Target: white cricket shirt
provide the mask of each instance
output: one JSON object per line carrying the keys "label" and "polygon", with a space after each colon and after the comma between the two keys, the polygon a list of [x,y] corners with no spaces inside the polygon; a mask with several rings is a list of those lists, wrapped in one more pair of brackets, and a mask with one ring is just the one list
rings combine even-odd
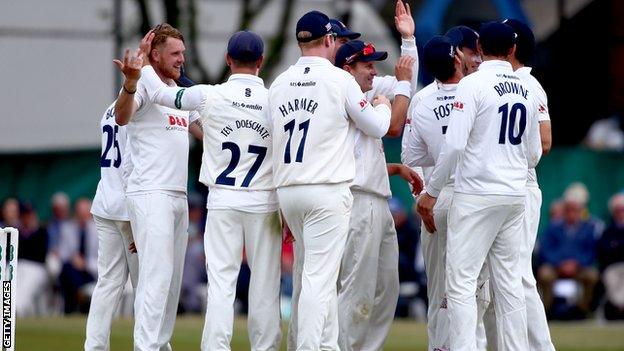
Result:
{"label": "white cricket shirt", "polygon": [[427,193],[436,198],[454,171],[455,173],[455,191],[459,193],[491,195],[525,196],[528,169],[535,167],[541,156],[541,145],[536,114],[537,105],[529,86],[514,73],[509,62],[497,60],[488,60],[481,64],[478,71],[462,79],[458,85],[453,110],[451,114],[444,145],[427,187]]}
{"label": "white cricket shirt", "polygon": [[91,213],[100,217],[111,220],[128,221],[129,217],[127,210],[125,198],[126,181],[129,173],[127,158],[126,146],[127,136],[125,127],[117,125],[115,121],[114,109],[115,103],[108,107],[101,120],[100,127],[102,134],[102,145],[100,162],[101,172],[101,176],[91,208]]}
{"label": "white cricket shirt", "polygon": [[[526,67],[526,66],[516,70],[515,72],[519,77],[525,81],[532,90],[539,106],[538,111],[538,122],[550,121],[547,96],[543,88],[539,82],[531,73],[531,67]],[[538,187],[537,177],[535,168],[531,168],[528,173],[527,186],[530,187]]]}
{"label": "white cricket shirt", "polygon": [[178,110],[155,104],[149,100],[149,95],[161,87],[166,85],[155,73],[150,64],[142,69],[142,76],[138,83],[135,95],[135,103],[139,107],[126,127],[129,138],[128,146],[133,164],[133,169],[128,180],[127,193],[157,190],[176,191],[186,193],[187,189],[189,142],[188,127],[191,122],[188,112]]}
{"label": "white cricket shirt", "polygon": [[210,188],[207,203],[207,209],[233,209],[260,213],[276,211],[278,207],[277,198],[274,188],[272,172],[272,136],[268,113],[268,91],[264,86],[263,80],[257,76],[246,74],[232,74],[226,83],[218,85],[198,85],[188,88],[162,88],[156,92],[152,98],[157,103],[165,106],[200,112],[203,132],[203,154],[199,180]]}
{"label": "white cricket shirt", "polygon": [[367,100],[353,77],[324,58],[307,56],[300,58],[297,63],[278,76],[269,89],[269,110],[271,115],[273,130],[273,172],[276,187],[303,184],[327,184],[353,181],[355,171],[354,146],[356,128],[371,136],[379,138],[386,134],[390,123],[390,109],[383,104],[373,108]]}
{"label": "white cricket shirt", "polygon": [[[413,110],[411,117],[412,125],[405,139],[406,146],[402,153],[403,159],[403,163],[410,167],[423,167],[428,169],[433,167],[437,161],[442,148],[449,123],[457,88],[457,84],[447,84],[437,83],[437,89],[422,98],[418,104]],[[454,180],[452,173],[447,184],[452,184]],[[429,171],[426,175],[425,182],[428,182],[431,175]]]}
{"label": "white cricket shirt", "polygon": [[[352,189],[367,192],[387,198],[391,197],[391,191],[382,139],[368,136],[357,130],[354,147],[356,171],[351,187]],[[372,84],[372,89],[364,93],[366,97],[369,101],[379,94],[393,100],[396,95],[403,95],[410,98],[418,83],[418,53],[414,37],[412,39],[402,39],[401,54],[414,57],[416,60],[413,66],[412,80],[410,82],[404,81],[400,82],[393,76],[374,77]]]}

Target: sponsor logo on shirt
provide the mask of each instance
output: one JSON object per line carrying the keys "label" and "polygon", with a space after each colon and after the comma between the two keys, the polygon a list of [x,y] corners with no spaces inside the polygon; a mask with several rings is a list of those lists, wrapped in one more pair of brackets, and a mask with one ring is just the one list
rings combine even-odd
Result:
{"label": "sponsor logo on shirt", "polygon": [[237,102],[233,101],[232,104],[233,107],[237,107],[250,109],[260,111],[264,108],[261,105],[257,104],[252,104],[241,102]]}
{"label": "sponsor logo on shirt", "polygon": [[188,122],[186,117],[178,116],[172,114],[168,114],[167,116],[168,122],[168,126],[166,126],[166,130],[186,131],[188,127]]}
{"label": "sponsor logo on shirt", "polygon": [[300,81],[296,82],[290,82],[290,86],[293,87],[311,87],[316,85],[316,82],[312,81],[307,81],[303,82]]}
{"label": "sponsor logo on shirt", "polygon": [[453,109],[459,111],[463,111],[464,107],[464,103],[459,101],[455,101],[453,104]]}
{"label": "sponsor logo on shirt", "polygon": [[365,108],[368,102],[366,99],[362,99],[359,103],[360,106],[362,110]]}

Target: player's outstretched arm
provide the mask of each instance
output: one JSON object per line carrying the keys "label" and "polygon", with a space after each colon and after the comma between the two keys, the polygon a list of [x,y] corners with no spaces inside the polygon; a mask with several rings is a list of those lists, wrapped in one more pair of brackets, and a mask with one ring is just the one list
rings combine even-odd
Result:
{"label": "player's outstretched arm", "polygon": [[392,110],[390,126],[386,136],[393,137],[399,137],[404,128],[411,94],[410,82],[412,78],[414,58],[407,56],[402,56],[399,59],[395,67],[395,71],[396,79],[399,81],[395,89],[395,94],[392,106]]}
{"label": "player's outstretched arm", "polygon": [[423,190],[424,184],[422,179],[417,172],[406,166],[402,164],[391,163],[387,164],[387,168],[389,176],[398,175],[405,180],[411,185],[413,194],[418,195]]}
{"label": "player's outstretched arm", "polygon": [[127,124],[136,111],[137,105],[134,99],[134,95],[136,92],[138,81],[141,76],[141,68],[143,64],[143,54],[139,48],[133,53],[128,49],[126,49],[122,60],[112,60],[124,76],[122,87],[115,105],[115,119],[117,124],[122,126]]}

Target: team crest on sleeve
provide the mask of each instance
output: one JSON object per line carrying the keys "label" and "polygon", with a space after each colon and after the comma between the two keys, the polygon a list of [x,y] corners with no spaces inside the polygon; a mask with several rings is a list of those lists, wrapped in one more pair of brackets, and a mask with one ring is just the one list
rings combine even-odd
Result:
{"label": "team crest on sleeve", "polygon": [[538,109],[539,113],[547,113],[547,109],[546,106],[545,106],[541,104],[540,103],[539,110]]}
{"label": "team crest on sleeve", "polygon": [[453,109],[459,111],[463,111],[464,107],[464,103],[459,101],[455,101],[453,104]]}

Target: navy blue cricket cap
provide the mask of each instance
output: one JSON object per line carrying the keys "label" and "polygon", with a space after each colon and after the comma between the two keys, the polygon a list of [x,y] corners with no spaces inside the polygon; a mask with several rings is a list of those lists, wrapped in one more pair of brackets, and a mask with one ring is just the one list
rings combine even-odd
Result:
{"label": "navy blue cricket cap", "polygon": [[341,68],[346,64],[350,64],[354,62],[363,62],[380,61],[384,60],[388,57],[388,53],[384,51],[376,51],[372,43],[365,43],[360,40],[353,40],[346,43],[340,47],[336,54],[335,61],[335,66]]}
{"label": "navy blue cricket cap", "polygon": [[296,25],[296,37],[299,42],[308,42],[322,37],[328,34],[332,33],[332,26],[329,20],[329,17],[323,13],[318,11],[310,11],[302,16],[298,21]]}
{"label": "navy blue cricket cap", "polygon": [[516,56],[519,61],[524,64],[531,59],[535,50],[536,43],[534,35],[531,29],[524,23],[518,20],[514,19],[506,19],[501,22],[509,26],[513,29],[517,36],[516,41]]}
{"label": "navy blue cricket cap", "polygon": [[247,62],[257,61],[263,54],[264,46],[262,39],[255,33],[248,31],[240,31],[235,33],[230,37],[227,48],[227,53],[232,59]]}
{"label": "navy blue cricket cap", "polygon": [[445,36],[447,36],[455,46],[459,47],[460,49],[466,47],[473,50],[477,51],[477,42],[479,35],[476,31],[466,26],[459,25],[451,28],[446,32]]}
{"label": "navy blue cricket cap", "polygon": [[350,30],[346,25],[337,19],[330,19],[330,21],[332,28],[332,32],[336,33],[337,37],[345,37],[351,40],[359,38],[361,35],[361,33]]}
{"label": "navy blue cricket cap", "polygon": [[425,68],[436,78],[439,80],[444,81],[451,77],[455,71],[455,53],[457,46],[453,43],[451,39],[445,36],[435,36],[430,40],[428,41],[424,47],[423,54],[423,60]]}
{"label": "navy blue cricket cap", "polygon": [[511,48],[515,45],[517,35],[511,27],[505,24],[498,22],[488,22],[481,25],[479,32],[479,41],[484,54],[489,55],[506,55]]}

